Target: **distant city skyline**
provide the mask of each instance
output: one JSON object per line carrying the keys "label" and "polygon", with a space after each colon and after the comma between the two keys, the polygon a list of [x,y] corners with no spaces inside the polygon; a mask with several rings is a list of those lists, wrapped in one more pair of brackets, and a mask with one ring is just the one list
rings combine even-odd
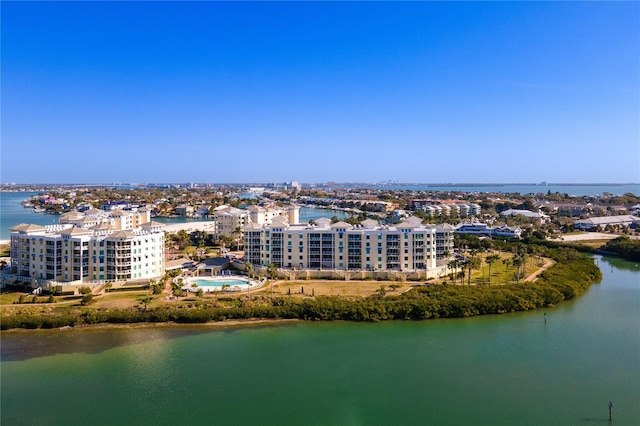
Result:
{"label": "distant city skyline", "polygon": [[131,183],[196,182],[201,183],[290,182],[509,183],[639,183],[640,175],[640,2],[16,2],[1,2],[1,110],[0,183]]}

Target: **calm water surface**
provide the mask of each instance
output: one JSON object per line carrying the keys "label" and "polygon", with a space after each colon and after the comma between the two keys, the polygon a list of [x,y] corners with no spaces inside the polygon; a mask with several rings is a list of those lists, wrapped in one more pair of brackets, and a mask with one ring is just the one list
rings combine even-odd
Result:
{"label": "calm water surface", "polygon": [[[22,223],[35,224],[43,226],[48,225],[57,224],[59,215],[52,215],[40,213],[35,213],[32,208],[25,208],[21,205],[21,201],[26,200],[33,196],[38,194],[38,192],[0,192],[0,240],[10,240],[10,228]],[[344,212],[336,210],[302,207],[300,210],[300,222],[307,222],[312,219],[316,220],[323,217],[331,219],[334,215],[340,218],[348,217]],[[204,218],[154,218],[153,220],[158,222],[170,224],[175,223],[199,222],[208,219]]]}
{"label": "calm water surface", "polygon": [[640,184],[639,183],[627,184],[609,185],[605,184],[597,185],[589,185],[569,184],[527,185],[523,184],[519,185],[510,184],[466,185],[462,184],[448,185],[395,185],[371,186],[379,189],[402,190],[427,191],[438,191],[449,192],[458,191],[484,193],[491,192],[528,194],[545,193],[549,192],[554,193],[567,194],[573,196],[594,196],[603,195],[605,192],[614,195],[622,195],[626,193],[631,193],[635,195],[640,195]]}
{"label": "calm water surface", "polygon": [[367,323],[312,323],[218,330],[195,327],[10,332],[2,334],[1,419],[3,425],[34,424],[104,424],[370,425],[411,424],[498,425],[609,425],[607,402],[614,402],[613,425],[640,425],[640,265],[615,259],[598,258],[605,278],[579,299],[548,310],[548,323],[544,323],[543,311],[455,320]]}
{"label": "calm water surface", "polygon": [[10,228],[22,223],[36,224],[41,226],[57,224],[59,216],[40,213],[35,213],[32,208],[26,208],[21,205],[21,201],[26,200],[38,194],[38,192],[0,192],[0,240],[10,240]]}

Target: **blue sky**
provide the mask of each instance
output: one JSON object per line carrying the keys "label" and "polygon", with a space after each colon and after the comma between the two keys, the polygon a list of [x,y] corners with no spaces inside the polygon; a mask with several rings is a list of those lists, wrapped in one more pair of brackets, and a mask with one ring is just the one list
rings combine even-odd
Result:
{"label": "blue sky", "polygon": [[408,2],[404,3],[366,2],[187,2],[1,2],[1,182],[6,183],[211,182],[376,182],[384,180],[426,183],[455,182],[640,182],[640,2]]}

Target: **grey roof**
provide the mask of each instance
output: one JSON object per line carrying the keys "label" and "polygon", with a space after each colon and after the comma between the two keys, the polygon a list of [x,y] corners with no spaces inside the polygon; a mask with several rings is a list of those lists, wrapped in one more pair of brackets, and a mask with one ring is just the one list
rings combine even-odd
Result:
{"label": "grey roof", "polygon": [[578,220],[574,223],[579,224],[602,225],[610,224],[631,223],[636,222],[640,222],[640,217],[629,215],[619,215],[615,216],[592,217],[587,219]]}
{"label": "grey roof", "polygon": [[442,223],[435,226],[436,229],[447,230],[454,230],[454,227],[450,224],[446,223]]}
{"label": "grey roof", "polygon": [[196,265],[198,269],[199,268],[213,268],[217,267],[221,268],[226,267],[229,263],[230,262],[229,258],[223,257],[218,257],[216,258],[206,258]]}
{"label": "grey roof", "polygon": [[340,222],[333,223],[331,226],[331,228],[341,228],[352,229],[353,227],[352,225],[342,221],[338,221]]}
{"label": "grey roof", "polygon": [[367,219],[363,221],[362,220],[361,224],[364,228],[369,229],[373,229],[378,226],[378,222],[374,220],[370,219]]}
{"label": "grey roof", "polygon": [[501,215],[506,216],[515,215],[519,215],[532,218],[539,218],[546,217],[547,215],[530,211],[529,210],[513,209],[509,209],[502,212],[501,211]]}

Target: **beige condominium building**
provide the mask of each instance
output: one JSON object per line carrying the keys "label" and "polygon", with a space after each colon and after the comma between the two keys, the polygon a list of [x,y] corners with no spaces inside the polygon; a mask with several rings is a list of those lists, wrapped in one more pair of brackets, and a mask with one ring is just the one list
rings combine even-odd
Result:
{"label": "beige condominium building", "polygon": [[290,224],[285,217],[273,218],[271,223],[263,225],[250,224],[245,227],[245,261],[257,266],[267,266],[272,263],[278,268],[302,270],[407,271],[423,271],[438,268],[442,261],[453,249],[453,228],[447,225],[422,225],[420,219],[411,217],[399,224],[391,226],[381,225],[372,220],[365,220],[359,225],[353,225],[343,222],[332,223],[327,219],[318,219],[315,224]]}
{"label": "beige condominium building", "polygon": [[35,286],[53,282],[75,284],[94,281],[123,281],[161,277],[164,272],[164,239],[163,224],[150,221],[150,213],[146,210],[132,212],[122,211],[114,211],[90,210],[83,213],[74,212],[62,215],[58,225],[42,226],[30,224],[21,224],[11,228],[11,274],[14,280],[30,282]]}
{"label": "beige condominium building", "polygon": [[286,217],[289,223],[296,224],[299,222],[299,206],[293,206],[284,207],[272,206],[265,207],[257,206],[251,206],[247,209],[240,209],[224,205],[215,209],[213,216],[216,223],[216,235],[221,236],[232,236],[235,232],[240,232],[249,224],[262,225],[271,223],[275,218],[282,217]]}

